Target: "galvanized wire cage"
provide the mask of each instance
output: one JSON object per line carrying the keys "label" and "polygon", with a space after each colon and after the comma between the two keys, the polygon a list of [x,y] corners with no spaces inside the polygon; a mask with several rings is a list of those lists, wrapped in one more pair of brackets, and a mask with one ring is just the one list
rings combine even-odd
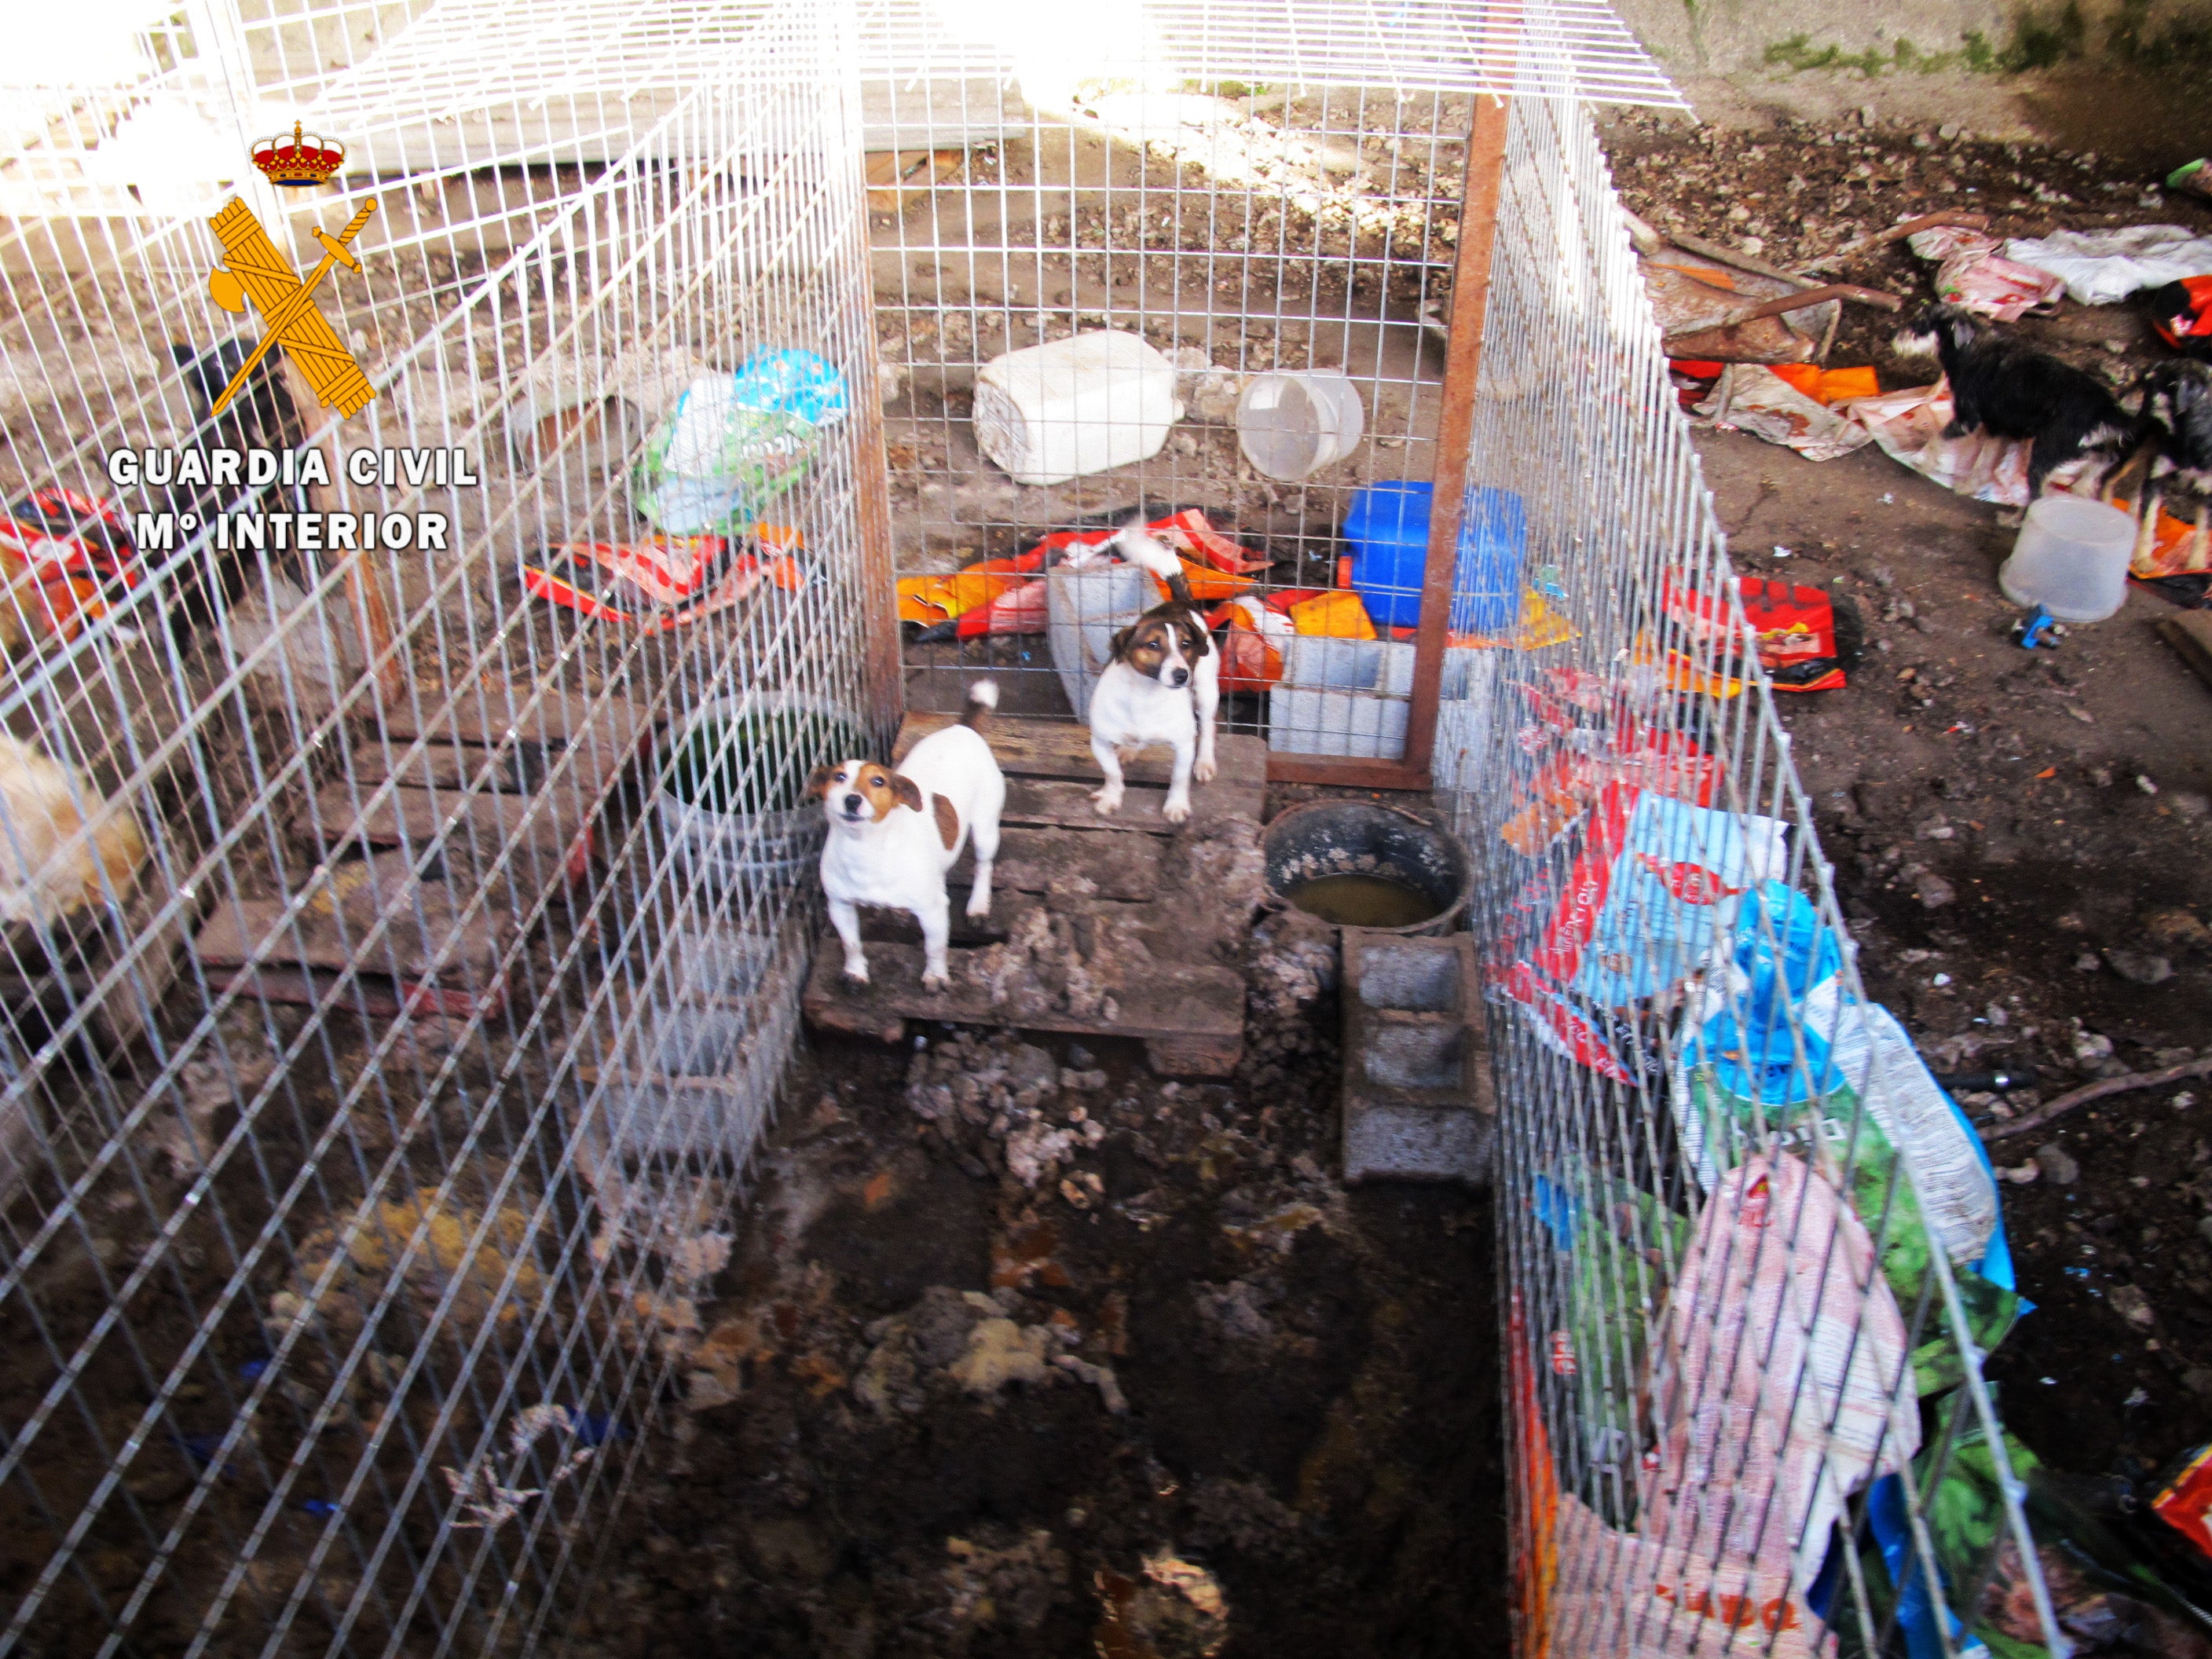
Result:
{"label": "galvanized wire cage", "polygon": [[[1504,1149],[1499,1180],[1521,1651],[1584,1655],[1862,1652],[1978,1653],[1992,1586],[2010,1599],[2007,1635],[2063,1652],[1981,1359],[2016,1313],[1996,1183],[1975,1138],[1888,1013],[1869,1003],[1674,392],[1588,111],[1568,100],[1530,95],[1512,104],[1473,448],[1477,483],[1527,492],[1534,564],[1575,638],[1498,657],[1492,696],[1440,726],[1435,769],[1486,871],[1479,920]],[[1958,1528],[1962,1490],[1986,1510],[1971,1540]]]}
{"label": "galvanized wire cage", "polygon": [[[861,483],[881,474],[871,349],[849,14],[797,4],[635,27],[515,7],[436,8],[416,21],[345,8],[260,22],[205,7],[112,86],[23,85],[7,93],[5,395],[7,831],[5,1248],[7,1607],[0,1649],[35,1651],[491,1652],[535,1646],[638,1452],[640,1418],[727,1245],[733,1183],[789,1049],[811,927],[806,769],[887,735],[864,653]],[[581,616],[543,595],[606,573],[589,546],[645,544],[643,466],[677,403],[768,351],[805,352],[817,404],[777,434],[804,462],[743,517],[707,511],[659,526],[702,566],[688,596],[634,577],[592,588],[607,609]],[[220,414],[211,405],[273,319],[227,315],[210,270],[301,270],[373,201],[314,303],[375,394],[326,408],[300,353],[273,352]],[[289,146],[295,120],[349,157],[326,188],[280,191],[248,159],[256,139]],[[176,455],[258,451],[326,464],[314,483],[201,476]],[[630,101],[589,76],[658,63],[662,95]],[[234,198],[265,232],[265,247],[209,226]],[[244,543],[286,514],[286,542]]]}

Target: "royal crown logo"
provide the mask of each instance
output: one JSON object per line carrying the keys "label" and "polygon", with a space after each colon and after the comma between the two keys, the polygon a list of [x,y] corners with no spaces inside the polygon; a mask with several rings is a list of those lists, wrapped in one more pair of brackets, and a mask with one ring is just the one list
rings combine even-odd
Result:
{"label": "royal crown logo", "polygon": [[[211,406],[221,414],[267,354],[279,344],[313,386],[321,403],[349,418],[376,395],[358,362],[315,307],[314,290],[334,266],[342,264],[359,275],[363,268],[349,246],[376,210],[375,198],[366,200],[335,239],[318,225],[312,233],[325,252],[304,278],[296,274],[243,200],[234,198],[210,222],[224,248],[226,261],[210,270],[209,297],[223,310],[242,316],[250,306],[261,313],[269,331]],[[276,185],[292,186],[321,184],[343,167],[345,148],[335,141],[307,135],[296,121],[291,140],[264,139],[252,151],[252,162]]]}
{"label": "royal crown logo", "polygon": [[287,187],[310,187],[322,185],[343,167],[346,151],[343,143],[315,135],[305,135],[301,124],[296,122],[289,137],[280,135],[255,142],[252,150],[252,164],[276,185]]}

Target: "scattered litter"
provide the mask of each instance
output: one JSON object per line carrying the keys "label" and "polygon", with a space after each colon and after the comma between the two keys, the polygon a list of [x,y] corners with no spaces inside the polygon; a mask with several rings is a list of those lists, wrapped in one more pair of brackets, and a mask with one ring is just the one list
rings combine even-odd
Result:
{"label": "scattered litter", "polygon": [[1863,425],[1794,387],[1768,367],[1741,362],[1728,364],[1707,398],[1694,407],[1701,422],[1722,430],[1740,430],[1794,450],[1816,463],[1837,459],[1863,447],[1875,435]]}
{"label": "scattered litter", "polygon": [[2004,258],[2061,278],[2069,298],[2086,306],[2112,304],[2142,289],[2212,273],[2212,237],[2197,236],[2180,226],[2145,225],[2106,231],[2081,232],[2061,229],[2040,239],[2014,239],[2005,243]]}
{"label": "scattered litter", "polygon": [[1230,1634],[1228,1606],[1216,1579],[1209,1571],[1164,1551],[1144,1559],[1141,1577],[1132,1577],[1103,1568],[1093,1581],[1100,1600],[1101,1617],[1093,1636],[1097,1652],[1111,1659],[1212,1659],[1226,1644]]}
{"label": "scattered litter", "polygon": [[[455,1500],[459,1515],[450,1523],[454,1529],[494,1528],[519,1515],[524,1504],[564,1483],[593,1455],[593,1446],[580,1443],[559,1463],[544,1487],[522,1488],[498,1483],[490,1473],[489,1453],[471,1464],[465,1475],[447,1466],[440,1468]],[[537,1442],[544,1436],[573,1431],[578,1417],[565,1407],[540,1403],[520,1411],[509,1431],[509,1451],[515,1462],[508,1480],[520,1480]]]}
{"label": "scattered litter", "polygon": [[1907,242],[1917,258],[1939,263],[1934,283],[1939,300],[1995,320],[2012,323],[2025,314],[2053,311],[2066,286],[2056,275],[2002,257],[2000,240],[1984,232],[1948,225],[1915,233]]}
{"label": "scattered litter", "polygon": [[663,532],[678,538],[741,527],[803,478],[826,428],[842,421],[848,410],[844,379],[834,365],[806,351],[763,349],[749,354],[734,374],[702,376],[690,383],[648,442],[637,474],[637,507]]}

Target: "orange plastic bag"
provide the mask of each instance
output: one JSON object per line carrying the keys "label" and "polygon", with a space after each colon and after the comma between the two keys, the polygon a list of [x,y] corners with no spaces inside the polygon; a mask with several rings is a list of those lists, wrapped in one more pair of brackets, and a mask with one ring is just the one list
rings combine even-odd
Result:
{"label": "orange plastic bag", "polygon": [[1229,608],[1228,629],[1221,641],[1223,657],[1219,687],[1225,691],[1264,691],[1280,680],[1285,667],[1281,652],[1251,621],[1241,606]]}
{"label": "orange plastic bag", "polygon": [[902,620],[928,624],[958,617],[988,604],[1029,580],[1013,568],[1013,560],[995,560],[982,562],[949,574],[902,578],[897,584],[899,617]]}
{"label": "orange plastic bag", "polygon": [[1880,390],[1877,374],[1871,366],[1826,370],[1813,363],[1768,365],[1773,373],[1802,394],[1826,405],[1856,398],[1876,396]]}
{"label": "orange plastic bag", "polygon": [[1291,607],[1289,616],[1297,634],[1312,636],[1370,641],[1377,637],[1374,625],[1357,592],[1337,588]]}

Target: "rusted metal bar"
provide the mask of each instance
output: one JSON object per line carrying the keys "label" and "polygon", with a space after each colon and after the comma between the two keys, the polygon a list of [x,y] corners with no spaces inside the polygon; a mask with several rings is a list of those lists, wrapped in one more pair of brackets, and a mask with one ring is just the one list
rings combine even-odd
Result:
{"label": "rusted metal bar", "polygon": [[[863,629],[864,708],[885,743],[896,733],[905,710],[904,673],[896,606],[896,581],[889,486],[889,470],[882,411],[872,357],[855,367],[856,385],[853,388],[853,457],[855,523],[860,556]],[[872,271],[873,254],[866,214],[854,214],[853,233],[860,245],[862,270]],[[872,299],[867,337],[872,346],[875,332]]]}
{"label": "rusted metal bar", "polygon": [[1471,442],[1510,112],[1503,98],[1479,96],[1475,100],[1456,249],[1449,338],[1437,439],[1433,499],[1403,766],[1425,775],[1433,743],[1471,455]]}
{"label": "rusted metal bar", "polygon": [[1986,231],[1990,222],[1988,216],[1978,212],[1940,210],[1904,221],[1882,231],[1847,242],[1805,268],[1809,271],[1817,271],[1832,266],[1856,253],[1899,240],[1923,230],[1947,226]]}

